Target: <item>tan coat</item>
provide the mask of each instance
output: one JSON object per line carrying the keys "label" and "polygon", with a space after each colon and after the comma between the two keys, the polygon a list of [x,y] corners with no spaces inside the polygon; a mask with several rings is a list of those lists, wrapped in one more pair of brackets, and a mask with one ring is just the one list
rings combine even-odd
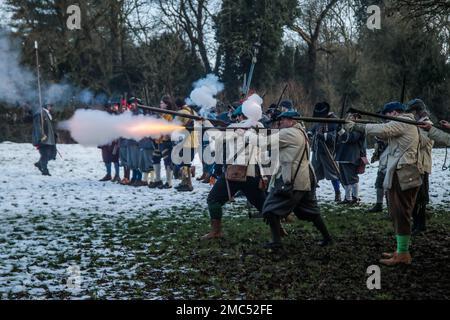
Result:
{"label": "tan coat", "polygon": [[[421,146],[419,154],[419,162],[421,166],[419,169],[420,169],[422,173],[426,173],[431,174],[432,170],[432,150],[434,145],[434,141],[433,140],[429,138],[429,134],[426,130],[420,129],[421,141]],[[427,122],[431,123],[430,119],[428,117],[420,119],[419,118],[419,122]]]}
{"label": "tan coat", "polygon": [[[227,162],[226,164],[241,165],[247,165],[247,171],[246,173],[247,177],[256,177],[256,166],[259,166],[260,152],[259,147],[255,144],[250,144],[246,146],[246,135],[253,135],[257,138],[256,131],[253,129],[249,129],[245,131],[241,129],[235,131],[229,130],[225,132],[217,131],[209,131],[208,133],[215,143],[216,156],[221,153],[226,152]],[[240,128],[248,127],[246,121],[243,122],[231,124],[229,128],[235,127]],[[258,122],[255,126],[259,128],[264,128],[262,123]],[[223,150],[223,143],[227,143],[227,150]],[[230,152],[230,148],[234,149],[234,152]],[[222,150],[222,152],[220,152],[217,150]]]}
{"label": "tan coat", "polygon": [[[370,124],[366,125],[366,136],[372,135],[388,141],[387,156],[387,169],[383,187],[386,189],[391,189],[394,173],[399,169],[406,165],[416,165],[418,161],[418,151],[420,140],[418,130],[416,126],[394,121],[391,121],[385,124]],[[400,117],[409,120],[416,120],[412,114],[405,114]],[[420,168],[420,162],[418,166]]]}
{"label": "tan coat", "polygon": [[[272,135],[271,141],[278,141],[279,153],[278,152],[279,158],[278,164],[269,186],[269,190],[273,188],[276,179],[282,177],[284,182],[289,182],[293,181],[299,162],[304,152],[306,151],[294,183],[294,190],[299,191],[311,191],[310,169],[309,154],[309,145],[306,139],[306,132],[300,124],[296,124],[294,127],[281,129],[276,134]],[[257,143],[253,135],[249,140],[252,145]]]}
{"label": "tan coat", "polygon": [[[183,147],[186,148],[190,148],[197,149],[199,146],[199,135],[196,129],[188,133],[189,134],[184,137],[183,143]],[[179,113],[189,115],[193,115],[197,116],[198,114],[188,106],[183,106],[183,107],[179,112]],[[185,126],[189,124],[190,123],[195,123],[192,119],[181,117],[176,117],[175,119],[180,122]]]}
{"label": "tan coat", "polygon": [[436,143],[444,145],[450,147],[450,134],[447,133],[434,127],[432,127],[429,132],[428,135],[428,137],[436,142]]}

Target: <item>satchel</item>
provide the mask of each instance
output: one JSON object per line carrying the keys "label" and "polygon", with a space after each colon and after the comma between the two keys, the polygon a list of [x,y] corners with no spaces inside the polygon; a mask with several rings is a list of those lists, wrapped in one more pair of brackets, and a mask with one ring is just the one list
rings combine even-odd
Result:
{"label": "satchel", "polygon": [[419,160],[420,136],[420,132],[418,128],[419,140],[417,151],[417,161],[415,165],[410,164],[406,165],[401,168],[396,170],[397,176],[398,177],[400,186],[402,191],[406,191],[415,188],[420,187],[423,183],[422,175],[418,168]]}
{"label": "satchel", "polygon": [[421,186],[423,182],[422,176],[417,166],[415,165],[407,165],[397,170],[397,174],[399,181],[400,186],[402,191],[406,191],[411,189],[416,188]]}
{"label": "satchel", "polygon": [[[225,173],[225,177],[228,181],[235,182],[246,182],[247,178],[247,173],[248,165],[228,165],[226,170]],[[249,155],[249,158],[251,158],[253,151],[253,147]],[[235,161],[237,156],[236,154]],[[245,151],[245,147],[244,145],[244,149]]]}

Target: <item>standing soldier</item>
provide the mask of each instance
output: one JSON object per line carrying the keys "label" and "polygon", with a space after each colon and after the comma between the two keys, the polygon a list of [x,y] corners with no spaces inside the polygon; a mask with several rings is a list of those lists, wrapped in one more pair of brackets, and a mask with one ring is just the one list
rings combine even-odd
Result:
{"label": "standing soldier", "polygon": [[[283,113],[278,117],[280,130],[277,137],[272,137],[272,140],[277,138],[279,145],[279,163],[277,172],[272,176],[269,188],[269,194],[264,204],[263,211],[263,215],[270,226],[272,237],[272,241],[266,245],[267,248],[274,249],[281,248],[281,239],[282,231],[280,219],[287,217],[292,211],[300,220],[311,221],[321,234],[323,238],[319,245],[326,246],[332,243],[332,239],[321,217],[320,212],[315,193],[316,181],[315,175],[309,160],[309,143],[305,129],[294,118],[301,116],[296,111],[289,111]],[[291,192],[287,193],[283,193],[282,188],[288,189],[291,185]],[[255,143],[255,138],[250,138],[251,143]]]}
{"label": "standing soldier", "polygon": [[[331,181],[335,194],[335,202],[341,202],[340,182],[340,175],[338,166],[334,158],[335,150],[335,144],[337,132],[337,124],[319,123],[312,127],[309,133],[312,138],[312,158],[311,162],[315,172],[318,183],[319,182],[324,179]],[[317,103],[314,109],[313,117],[318,118],[337,118],[334,114],[330,112],[330,106],[327,102]]]}
{"label": "standing soldier", "polygon": [[[140,149],[139,142],[133,139],[129,139],[127,146],[127,162],[132,173],[132,177],[129,185],[137,187],[142,186],[142,173],[139,168],[140,153]],[[129,99],[129,107],[132,114],[136,116],[142,114],[142,110],[139,109],[137,105],[142,104],[140,100],[133,97]]]}
{"label": "standing soldier", "polygon": [[[237,152],[232,159],[228,159],[232,164],[226,166],[225,173],[222,173],[208,195],[207,201],[211,222],[211,231],[202,237],[203,240],[222,238],[222,207],[235,196],[238,191],[242,192],[250,203],[261,213],[265,198],[265,192],[259,188],[260,176],[259,167],[257,161],[259,148],[252,146],[247,146],[241,139],[237,139],[236,148]],[[238,107],[234,114],[237,118],[239,122],[229,126],[229,128],[247,126],[247,119],[242,111],[242,107]],[[230,178],[232,171],[241,168],[240,180]],[[228,131],[226,137],[228,141],[239,136],[237,132]],[[220,139],[216,139],[216,154],[220,155],[224,148],[219,143]],[[256,126],[263,129],[263,126],[259,121]]]}
{"label": "standing soldier", "polygon": [[[339,164],[340,173],[345,192],[345,200],[340,204],[347,204],[351,205],[358,204],[360,200],[358,195],[359,189],[359,173],[358,171],[364,164],[362,159],[366,157],[366,150],[365,135],[360,132],[348,132],[342,127],[338,133],[337,144],[336,160]],[[348,119],[353,120],[357,120],[357,115],[350,114]]]}
{"label": "standing soldier", "polygon": [[[356,124],[352,122],[345,126],[349,130],[365,133],[368,136],[376,136],[388,141],[388,162],[386,176],[384,182],[384,187],[387,191],[388,199],[388,207],[389,213],[393,220],[397,243],[397,250],[393,253],[384,253],[380,263],[390,266],[401,264],[411,264],[412,260],[409,250],[410,239],[411,235],[411,219],[414,207],[421,182],[419,163],[420,136],[416,126],[396,121],[390,121],[384,124]],[[399,102],[392,102],[385,105],[383,110],[383,114],[401,119],[410,120],[415,121],[414,115],[405,113],[405,106]]]}
{"label": "standing soldier", "polygon": [[[188,192],[193,191],[192,180],[191,167],[196,153],[199,146],[199,139],[197,131],[193,130],[187,134],[181,142],[182,151],[180,155],[182,159],[181,168],[181,183],[174,188],[181,192]],[[176,105],[180,113],[188,115],[193,115],[198,116],[197,112],[190,106],[186,105],[182,99],[176,99]],[[176,121],[177,120],[182,123],[183,126],[188,127],[194,127],[195,123],[192,119],[181,117],[176,117]]]}
{"label": "standing soldier", "polygon": [[[419,233],[426,231],[426,208],[430,201],[429,192],[429,176],[432,170],[432,150],[435,142],[428,137],[428,132],[423,129],[420,129],[421,139],[421,146],[419,156],[419,163],[421,166],[422,176],[423,182],[419,190],[412,217],[413,217],[413,226],[412,235],[421,234]],[[421,122],[432,124],[425,103],[418,98],[408,102],[406,112],[414,114],[416,121]]]}
{"label": "standing soldier", "polygon": [[[172,148],[172,142],[169,135],[164,135],[159,138],[154,140],[155,145],[155,149],[153,155],[153,164],[155,175],[155,181],[151,182],[149,185],[150,188],[168,189],[172,188],[173,172],[173,166],[171,158]],[[162,97],[160,104],[160,108],[168,110],[174,110],[172,99],[168,94]],[[161,160],[163,160],[165,166],[166,174],[166,183],[163,183],[161,177]],[[168,121],[173,121],[173,116],[165,114],[161,117]]]}
{"label": "standing soldier", "polygon": [[39,161],[34,164],[40,171],[44,176],[51,176],[48,169],[47,165],[50,160],[56,160],[57,151],[56,147],[57,139],[57,135],[53,123],[53,119],[51,113],[52,106],[49,104],[45,104],[33,117],[33,127],[32,142],[34,146],[38,148],[40,155]]}
{"label": "standing soldier", "polygon": [[153,164],[152,160],[153,156],[154,146],[153,140],[149,137],[145,137],[139,141],[140,154],[139,163],[139,169],[143,175],[142,180],[140,184],[142,186],[148,186],[149,179],[149,175],[153,170]]}

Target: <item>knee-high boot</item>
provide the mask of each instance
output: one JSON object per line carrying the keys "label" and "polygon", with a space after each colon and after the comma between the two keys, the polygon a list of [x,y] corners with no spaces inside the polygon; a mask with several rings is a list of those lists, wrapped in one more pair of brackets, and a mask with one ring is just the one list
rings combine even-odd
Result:
{"label": "knee-high boot", "polygon": [[332,239],[324,222],[321,216],[319,214],[313,221],[314,226],[318,229],[321,234],[323,238],[323,240],[318,244],[321,246],[326,246],[332,244]]}

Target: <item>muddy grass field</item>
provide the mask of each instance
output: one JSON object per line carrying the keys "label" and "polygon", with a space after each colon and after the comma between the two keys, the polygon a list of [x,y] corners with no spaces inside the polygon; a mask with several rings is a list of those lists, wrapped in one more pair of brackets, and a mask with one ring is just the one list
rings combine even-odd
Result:
{"label": "muddy grass field", "polygon": [[377,264],[382,252],[394,249],[394,239],[391,224],[384,214],[365,214],[365,208],[346,209],[322,205],[325,220],[336,241],[332,247],[321,248],[316,245],[319,235],[309,223],[296,220],[286,225],[289,235],[284,240],[285,250],[275,253],[267,251],[260,246],[269,239],[269,230],[261,219],[248,219],[248,210],[242,202],[227,209],[224,220],[225,240],[202,242],[198,238],[209,230],[207,212],[198,212],[196,208],[175,208],[163,218],[157,210],[126,218],[120,213],[112,216],[89,212],[82,215],[73,214],[18,215],[5,218],[0,227],[0,297],[4,299],[274,299],[448,299],[450,295],[449,263],[450,259],[450,214],[443,209],[435,208],[427,233],[413,239],[412,252],[414,261],[412,266],[391,268],[381,267],[381,290],[368,290],[366,284],[368,266]]}

